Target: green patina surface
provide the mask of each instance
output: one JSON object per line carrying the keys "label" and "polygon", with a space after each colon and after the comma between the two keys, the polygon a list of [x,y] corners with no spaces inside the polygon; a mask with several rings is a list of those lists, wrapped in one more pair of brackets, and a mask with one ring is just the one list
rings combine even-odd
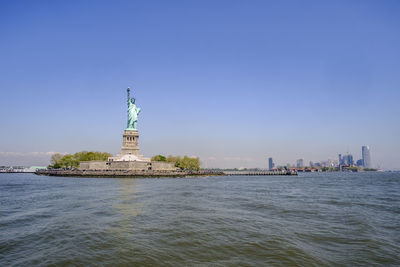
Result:
{"label": "green patina surface", "polygon": [[126,130],[137,130],[138,113],[139,114],[141,110],[141,109],[136,106],[134,97],[130,98],[130,89],[128,86],[127,91],[127,97],[128,111],[128,115],[127,126]]}

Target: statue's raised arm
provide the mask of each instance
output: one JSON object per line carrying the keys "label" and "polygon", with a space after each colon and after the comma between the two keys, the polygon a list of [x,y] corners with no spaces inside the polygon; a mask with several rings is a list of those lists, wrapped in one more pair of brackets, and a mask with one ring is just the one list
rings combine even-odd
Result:
{"label": "statue's raised arm", "polygon": [[128,107],[129,109],[130,97],[130,87],[128,87],[127,90],[127,101]]}

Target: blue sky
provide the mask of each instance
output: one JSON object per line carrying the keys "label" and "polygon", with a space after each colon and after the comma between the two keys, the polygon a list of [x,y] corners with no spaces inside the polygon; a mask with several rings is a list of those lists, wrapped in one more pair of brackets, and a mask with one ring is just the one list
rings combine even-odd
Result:
{"label": "blue sky", "polygon": [[139,117],[140,147],[144,155],[164,154],[199,155],[205,167],[267,167],[267,158],[271,156],[279,164],[293,163],[299,158],[315,161],[337,158],[337,154],[349,152],[360,159],[362,145],[370,145],[373,165],[391,169],[400,167],[400,107],[398,103],[400,98],[400,3],[396,1],[347,1],[0,1],[0,126],[0,164],[47,164],[51,152],[74,152],[84,150],[108,151],[115,154],[119,152],[126,120],[126,87],[131,86],[142,112]]}

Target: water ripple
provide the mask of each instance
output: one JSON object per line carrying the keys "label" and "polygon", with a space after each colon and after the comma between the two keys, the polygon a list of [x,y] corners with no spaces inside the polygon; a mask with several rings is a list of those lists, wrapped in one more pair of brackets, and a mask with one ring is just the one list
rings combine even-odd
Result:
{"label": "water ripple", "polygon": [[331,173],[327,174],[302,174],[298,177],[213,177],[198,179],[88,179],[43,177],[26,174],[0,174],[0,266],[109,266],[122,265],[147,266],[282,266],[400,265],[400,173]]}

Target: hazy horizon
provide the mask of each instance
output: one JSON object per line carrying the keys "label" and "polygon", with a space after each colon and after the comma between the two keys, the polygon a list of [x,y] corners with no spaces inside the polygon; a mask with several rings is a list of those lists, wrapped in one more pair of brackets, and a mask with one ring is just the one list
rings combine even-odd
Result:
{"label": "hazy horizon", "polygon": [[361,158],[361,146],[368,145],[371,149],[372,166],[387,169],[400,169],[400,129],[398,100],[400,96],[400,16],[400,3],[396,1],[214,1],[181,1],[51,2],[12,1],[0,3],[0,56],[1,124],[0,139],[0,165],[47,165],[52,152],[73,153],[84,150],[119,153],[126,121],[126,88],[130,86],[137,105],[142,109],[138,123],[140,152],[148,157],[158,154],[199,156],[205,168],[255,167],[267,168],[269,156],[279,165],[293,164],[302,157],[306,165],[311,161],[337,160],[337,155],[349,152],[356,160]]}

